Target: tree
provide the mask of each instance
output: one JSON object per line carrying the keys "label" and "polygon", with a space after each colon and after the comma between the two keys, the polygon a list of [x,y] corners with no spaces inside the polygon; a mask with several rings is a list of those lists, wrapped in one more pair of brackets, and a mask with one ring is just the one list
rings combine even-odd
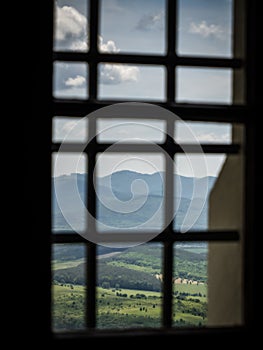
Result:
{"label": "tree", "polygon": [[110,287],[110,283],[105,281],[103,282],[102,283],[102,288],[107,289],[111,288]]}

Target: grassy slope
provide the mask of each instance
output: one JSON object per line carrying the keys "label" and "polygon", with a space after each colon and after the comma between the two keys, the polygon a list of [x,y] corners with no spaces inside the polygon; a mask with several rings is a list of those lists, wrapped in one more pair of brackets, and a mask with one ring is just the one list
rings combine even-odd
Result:
{"label": "grassy slope", "polygon": [[[97,287],[97,327],[102,328],[135,327],[160,327],[162,304],[161,293],[147,290],[129,289],[114,290],[112,285],[110,289]],[[77,275],[81,278],[85,265],[82,258],[73,260],[61,261],[57,259],[53,266],[54,276],[67,274],[71,278],[65,283],[53,287],[53,323],[55,329],[78,329],[84,327],[84,287],[77,285],[79,279],[73,278]],[[153,278],[154,273],[161,273],[161,247],[148,245],[133,248],[114,256],[99,260],[99,267],[103,269],[99,276],[106,272],[110,277],[112,273],[127,272],[136,279]],[[188,284],[174,284],[174,291],[177,292],[173,299],[173,318],[175,326],[194,325],[205,324],[206,320],[207,298],[207,284],[192,285]],[[187,273],[201,280],[206,279],[206,256],[201,251],[196,254],[193,250],[189,251],[176,249],[176,276]],[[147,298],[140,299],[130,298],[131,293],[135,296],[138,292],[144,294]],[[117,296],[116,292],[127,295],[127,297]]]}
{"label": "grassy slope", "polygon": [[[161,293],[123,289],[119,291],[97,287],[97,328],[104,328],[153,327],[161,327],[162,300]],[[53,328],[56,330],[71,330],[84,328],[85,290],[84,286],[70,285],[53,285]],[[188,297],[184,300],[179,300],[174,296],[173,320],[175,326],[181,326],[189,324],[196,325],[204,324],[205,318],[201,315],[206,309],[206,302],[197,297],[194,298]],[[195,315],[185,311],[190,309],[195,310],[197,314]],[[139,299],[135,298],[138,293],[146,296]],[[126,297],[116,295],[116,293],[120,293]]]}
{"label": "grassy slope", "polygon": [[53,271],[57,270],[66,269],[80,265],[80,264],[85,262],[85,258],[80,258],[80,259],[65,261],[57,261],[59,260],[52,261],[52,269]]}

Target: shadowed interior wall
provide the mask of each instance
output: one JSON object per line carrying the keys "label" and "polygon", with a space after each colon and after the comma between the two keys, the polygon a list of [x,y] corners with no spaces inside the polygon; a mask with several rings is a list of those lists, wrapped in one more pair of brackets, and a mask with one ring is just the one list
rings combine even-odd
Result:
{"label": "shadowed interior wall", "polygon": [[[208,279],[209,283],[208,296],[208,326],[223,326],[240,325],[244,322],[243,307],[243,292],[244,288],[243,271],[243,257],[244,243],[243,232],[244,200],[243,196],[244,190],[244,142],[243,127],[235,125],[232,130],[232,141],[241,144],[241,153],[236,156],[228,156],[213,190],[210,196],[209,207],[209,229],[235,229],[239,230],[240,236],[240,242],[218,243],[210,243],[208,257]],[[245,21],[244,0],[235,2],[234,45],[233,49],[235,57],[244,58],[245,47],[244,46],[244,25]],[[244,100],[244,78],[245,74],[244,70],[238,70],[233,73],[233,103],[242,103]]]}
{"label": "shadowed interior wall", "polygon": [[214,326],[233,325],[240,325],[243,321],[243,313],[242,308],[243,302],[242,297],[243,286],[242,267],[243,245],[242,232],[243,210],[243,155],[229,156],[225,163],[219,178],[210,196],[210,206],[209,221],[210,229],[238,229],[240,233],[240,242],[214,243],[209,243],[208,264],[208,281],[209,285],[208,292],[208,325]]}

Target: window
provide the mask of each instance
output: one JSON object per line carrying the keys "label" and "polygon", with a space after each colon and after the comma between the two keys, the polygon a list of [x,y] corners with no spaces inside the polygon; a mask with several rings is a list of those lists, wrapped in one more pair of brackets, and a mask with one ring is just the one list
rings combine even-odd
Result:
{"label": "window", "polygon": [[[73,26],[76,36],[86,39],[86,46],[79,43],[66,43],[67,33],[63,33],[61,28],[57,30],[62,39],[54,44],[53,59],[53,81],[52,116],[54,128],[58,129],[51,147],[54,156],[60,149],[63,132],[64,119],[68,121],[76,120],[101,107],[109,106],[113,103],[133,100],[150,102],[154,105],[163,107],[179,115],[181,119],[202,129],[199,123],[227,123],[226,128],[232,128],[232,140],[209,142],[209,138],[200,138],[203,151],[208,158],[227,159],[222,173],[210,199],[211,213],[207,219],[207,229],[201,223],[198,229],[181,234],[174,220],[151,240],[146,245],[149,252],[157,246],[159,250],[155,260],[156,268],[151,265],[152,273],[162,275],[162,302],[154,302],[156,313],[155,328],[164,327],[176,333],[180,322],[184,324],[184,318],[176,319],[176,308],[183,312],[184,295],[174,288],[172,282],[175,277],[173,267],[182,264],[182,256],[191,250],[185,243],[196,242],[194,249],[197,251],[207,246],[209,276],[217,275],[216,264],[222,259],[222,270],[228,267],[227,262],[230,254],[243,261],[244,240],[247,241],[247,217],[244,225],[236,225],[249,210],[241,211],[239,205],[236,212],[230,214],[227,205],[224,211],[220,209],[221,201],[225,205],[230,196],[223,189],[231,190],[232,205],[240,204],[243,194],[243,152],[247,152],[244,148],[243,130],[246,130],[246,115],[248,102],[244,96],[245,54],[241,49],[244,37],[235,24],[235,16],[244,10],[236,0],[228,10],[234,20],[226,22],[230,32],[229,37],[233,34],[234,42],[231,47],[229,41],[216,54],[203,48],[203,38],[211,32],[215,36],[222,35],[220,27],[214,27],[206,21],[195,19],[190,23],[189,35],[201,35],[193,49],[184,45],[177,24],[183,22],[187,9],[182,8],[184,1],[161,1],[163,21],[162,25],[158,16],[153,14],[137,24],[140,30],[149,30],[141,27],[154,19],[161,33],[157,39],[156,53],[146,48],[141,52],[132,41],[130,47],[123,44],[123,51],[114,48],[114,42],[110,42],[110,38],[102,38],[107,32],[107,2],[90,0],[87,5],[84,0],[80,11],[73,12],[74,18],[78,16],[83,23],[84,33]],[[62,337],[74,325],[73,329],[87,336],[94,334],[106,324],[107,313],[103,294],[107,281],[103,276],[105,264],[97,259],[97,254],[100,247],[72,231],[68,232],[63,229],[58,232],[50,232],[50,236],[54,262],[53,277],[57,270],[63,271],[63,261],[55,256],[67,246],[72,253],[71,269],[78,263],[84,263],[86,274],[82,270],[80,278],[84,281],[82,290],[74,290],[75,286],[67,282],[67,277],[61,282],[62,274],[55,280],[61,284],[54,287],[67,288],[69,298],[65,302],[70,308],[69,317],[74,319],[74,309],[79,311],[82,320],[71,323],[70,328],[60,329],[57,335]],[[92,174],[97,157],[107,157],[110,163],[110,155],[105,154],[113,139],[107,138],[92,141],[92,147],[86,148],[84,152],[86,156],[82,162],[87,174],[83,182],[85,198],[89,212],[95,216],[98,211]],[[146,76],[153,75],[159,89],[152,94],[145,95],[138,90],[134,96],[124,89],[121,93],[102,84],[103,79],[121,79],[120,66],[126,80],[130,78],[128,72],[132,71],[135,77],[139,70]],[[156,122],[163,123],[166,137],[153,141],[178,164],[186,163],[185,154],[176,141],[184,131],[172,118],[156,118]],[[244,325],[247,317],[238,315],[236,320],[227,319],[226,324],[218,322],[218,311],[215,307],[216,292],[212,296],[210,310],[204,315],[200,310],[197,317],[208,318],[208,326],[229,326]],[[177,184],[172,177],[174,169],[168,166],[166,161],[160,161],[165,171],[165,194],[164,211],[178,206],[168,194],[177,191]],[[116,149],[117,156],[121,157],[121,153],[138,151],[146,161],[152,149],[140,143],[136,143],[130,142]],[[72,157],[79,153],[81,143],[85,137],[82,133],[80,138],[72,138],[65,148],[65,156]],[[210,95],[211,91],[199,92],[198,83],[202,86],[215,77],[220,87],[225,86],[224,95],[217,95],[218,85],[213,86],[216,98]],[[199,149],[184,136],[186,153],[191,157],[197,157]],[[88,125],[80,128],[89,132],[103,124],[101,120],[88,119]],[[247,310],[244,301],[238,299],[236,312],[241,314]],[[114,297],[123,298],[132,297],[115,294],[124,294],[116,281],[114,288]],[[56,3],[58,16],[65,4],[70,8],[67,2]],[[61,304],[54,302],[53,321]],[[142,314],[150,306],[140,301]],[[189,75],[193,78],[193,84],[187,87],[186,83]],[[210,282],[215,290],[218,286],[219,280]],[[97,281],[101,279],[101,289],[96,293]],[[73,75],[63,75],[72,67]],[[126,261],[119,259],[118,263],[122,268]],[[189,275],[188,283],[191,279],[191,289],[196,285]],[[110,263],[117,265],[117,260],[111,259]],[[139,87],[143,93],[148,87]],[[245,267],[240,273],[244,276]],[[154,154],[162,158],[163,154]],[[240,186],[231,186],[238,182]],[[81,258],[77,255],[82,251]]]}

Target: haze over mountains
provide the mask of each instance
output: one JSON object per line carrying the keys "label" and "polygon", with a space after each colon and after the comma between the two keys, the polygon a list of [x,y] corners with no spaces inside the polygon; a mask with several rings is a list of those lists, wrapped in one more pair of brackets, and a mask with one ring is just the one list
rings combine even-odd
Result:
{"label": "haze over mountains", "polygon": [[[99,222],[98,226],[99,230],[117,229],[156,230],[161,230],[164,220],[164,204],[165,182],[163,172],[150,174],[144,174],[132,171],[124,170],[105,177],[97,178],[96,190],[97,194],[97,217]],[[208,205],[207,200],[216,180],[216,177],[208,177],[200,178],[186,177],[174,174],[175,194],[169,194],[173,197],[175,212],[175,229],[182,230],[190,224],[193,230],[203,230],[207,228]],[[62,213],[74,223],[74,227],[80,230],[85,229],[85,209],[83,202],[85,203],[86,183],[87,175],[75,173],[52,178],[52,205],[53,231],[71,231],[72,229],[64,217]]]}

